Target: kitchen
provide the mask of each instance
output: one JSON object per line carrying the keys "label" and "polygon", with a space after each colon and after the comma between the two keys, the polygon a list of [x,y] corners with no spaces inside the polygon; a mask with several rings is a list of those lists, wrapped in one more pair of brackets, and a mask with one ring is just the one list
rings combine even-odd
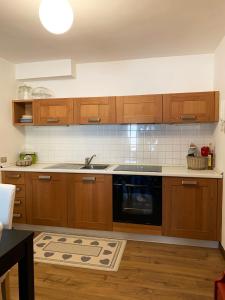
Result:
{"label": "kitchen", "polygon": [[[147,56],[130,58],[128,52],[126,59],[98,59],[83,63],[76,63],[76,69],[71,59],[52,60],[48,57],[35,62],[31,60],[14,64],[1,60],[1,80],[4,84],[1,94],[2,108],[0,115],[4,123],[0,130],[0,134],[5,142],[1,150],[0,157],[7,157],[7,162],[2,164],[2,182],[18,184],[20,196],[16,196],[17,203],[24,203],[23,211],[15,211],[14,223],[16,228],[50,232],[129,240],[126,247],[137,247],[145,241],[143,248],[156,247],[152,242],[164,243],[174,253],[181,251],[193,251],[214,257],[214,251],[218,249],[213,276],[209,275],[211,283],[202,289],[202,299],[211,299],[213,281],[220,275],[224,268],[218,248],[224,245],[224,229],[221,241],[222,186],[224,129],[223,81],[224,75],[223,66],[225,59],[223,53],[224,45],[223,34],[221,28],[220,37],[213,50],[192,50],[174,51],[173,55],[165,54],[154,57]],[[123,220],[124,214],[119,215],[120,205],[115,205],[115,198],[121,203],[121,192],[128,189],[117,185],[123,184],[125,176],[129,191],[134,191],[132,185],[152,185],[145,178],[159,180],[162,203],[161,212],[161,222],[148,222],[141,223]],[[203,146],[213,145],[215,164],[215,170],[187,170],[187,159],[188,149],[191,143],[195,144],[200,151]],[[189,117],[195,115],[197,119],[181,120],[168,120],[168,103],[171,94],[175,97],[180,97],[184,103],[198,101],[202,103],[194,107],[184,104],[182,114]],[[24,86],[24,82],[34,90],[40,87],[48,89],[53,96],[45,100],[32,97],[18,100],[19,87]],[[37,153],[38,162],[28,167],[15,166],[20,152]],[[104,170],[83,169],[86,158],[96,154],[90,165],[109,165]],[[32,112],[32,124],[19,124],[20,117]],[[80,164],[77,169],[68,167],[59,168],[55,164]],[[160,169],[142,171],[147,166],[163,167]],[[146,197],[146,190],[142,193],[138,186],[134,198],[141,194]],[[58,115],[55,107],[59,104],[64,107]],[[15,291],[16,273],[13,273],[13,295]],[[127,166],[135,166],[136,170],[127,170]],[[142,299],[148,299],[150,288]],[[45,267],[40,264],[40,277]],[[126,166],[125,170],[117,169],[119,165]],[[129,192],[125,192],[123,197],[126,201]],[[81,270],[81,277],[89,274]],[[147,207],[146,212],[152,211],[152,207]],[[54,38],[49,34],[45,33],[49,39]],[[23,61],[15,56],[14,61]],[[181,230],[180,225],[188,227]],[[195,251],[189,246],[196,246]],[[131,300],[136,298],[129,294]],[[88,203],[78,199],[86,199]],[[20,220],[22,214],[25,219]],[[196,111],[196,107],[202,111]]]}

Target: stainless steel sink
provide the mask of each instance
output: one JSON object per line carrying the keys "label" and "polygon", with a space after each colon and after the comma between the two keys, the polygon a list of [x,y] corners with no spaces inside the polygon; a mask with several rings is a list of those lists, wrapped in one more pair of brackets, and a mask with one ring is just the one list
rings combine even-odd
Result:
{"label": "stainless steel sink", "polygon": [[97,170],[101,170],[105,169],[110,166],[109,165],[101,164],[93,164],[86,166],[83,164],[64,163],[63,163],[59,163],[43,168],[46,169],[78,169],[76,170],[82,169]]}
{"label": "stainless steel sink", "polygon": [[67,163],[57,163],[59,164],[55,164],[44,168],[45,169],[82,169],[80,168],[85,165],[81,164]]}
{"label": "stainless steel sink", "polygon": [[100,170],[105,169],[109,167],[109,165],[105,165],[103,164],[99,165],[101,164],[97,165],[99,164],[94,164],[92,165],[84,166],[79,169],[85,169],[96,170]]}

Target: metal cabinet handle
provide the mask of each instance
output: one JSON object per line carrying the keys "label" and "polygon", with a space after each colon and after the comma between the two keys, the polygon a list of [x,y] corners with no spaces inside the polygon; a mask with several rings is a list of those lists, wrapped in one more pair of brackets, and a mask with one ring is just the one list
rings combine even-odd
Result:
{"label": "metal cabinet handle", "polygon": [[96,181],[96,177],[84,177],[81,179],[85,182],[95,182]]}
{"label": "metal cabinet handle", "polygon": [[101,118],[88,118],[88,122],[93,123],[99,123],[101,120]]}
{"label": "metal cabinet handle", "polygon": [[47,121],[49,123],[58,123],[60,120],[57,118],[48,118]]}
{"label": "metal cabinet handle", "polygon": [[13,216],[13,218],[21,218],[22,216],[22,214],[20,213],[14,213]]}
{"label": "metal cabinet handle", "polygon": [[15,178],[13,179],[17,178],[20,178],[21,176],[21,174],[13,174],[11,175],[7,175],[8,178]]}
{"label": "metal cabinet handle", "polygon": [[21,205],[22,203],[22,201],[20,200],[15,200],[14,203],[14,205]]}
{"label": "metal cabinet handle", "polygon": [[182,185],[197,185],[198,183],[198,181],[184,180],[182,180]]}
{"label": "metal cabinet handle", "polygon": [[20,192],[22,189],[20,187],[16,187],[16,192]]}
{"label": "metal cabinet handle", "polygon": [[42,180],[51,180],[51,176],[43,175],[41,175],[37,177],[39,178],[37,179]]}
{"label": "metal cabinet handle", "polygon": [[181,120],[188,120],[186,121],[191,120],[196,120],[197,116],[195,115],[182,115],[180,116]]}

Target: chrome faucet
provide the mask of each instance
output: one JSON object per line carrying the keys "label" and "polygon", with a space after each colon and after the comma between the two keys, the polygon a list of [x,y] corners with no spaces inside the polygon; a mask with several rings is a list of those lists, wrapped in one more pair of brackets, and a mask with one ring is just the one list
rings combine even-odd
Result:
{"label": "chrome faucet", "polygon": [[90,158],[88,157],[85,158],[85,166],[89,166],[94,157],[96,157],[96,154],[92,155]]}

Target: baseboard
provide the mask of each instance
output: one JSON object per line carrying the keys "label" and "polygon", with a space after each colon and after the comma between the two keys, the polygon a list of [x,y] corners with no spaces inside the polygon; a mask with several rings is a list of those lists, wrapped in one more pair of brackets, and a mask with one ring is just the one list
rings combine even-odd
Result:
{"label": "baseboard", "polygon": [[123,239],[137,241],[151,242],[167,244],[183,245],[210,248],[218,248],[219,246],[217,241],[196,240],[194,239],[176,238],[157,235],[142,234],[132,233],[119,232],[107,231],[102,231],[78,229],[63,227],[58,227],[44,226],[24,224],[13,224],[14,228],[16,229],[31,230],[37,232],[51,232],[69,234],[81,235],[86,236],[91,236],[107,238]]}
{"label": "baseboard", "polygon": [[225,259],[225,250],[220,242],[219,243],[219,248],[224,259]]}

